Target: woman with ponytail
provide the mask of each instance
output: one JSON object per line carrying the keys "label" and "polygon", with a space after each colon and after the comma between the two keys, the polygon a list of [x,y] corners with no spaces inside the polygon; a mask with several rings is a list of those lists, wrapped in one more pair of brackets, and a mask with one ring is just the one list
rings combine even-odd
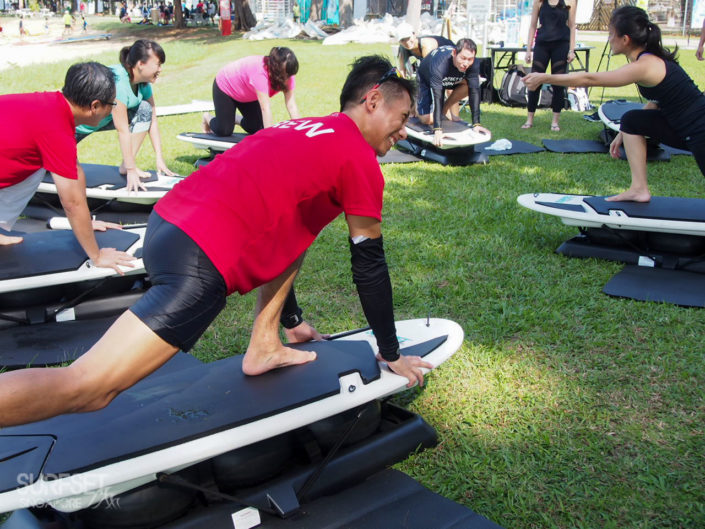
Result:
{"label": "woman with ponytail", "polygon": [[[548,0],[534,0],[527,44],[526,62],[531,64],[532,72],[546,72],[549,62],[553,73],[565,73],[570,62],[575,59],[576,29],[576,0],[556,0],[555,4]],[[561,86],[554,86],[551,105],[553,113],[550,130],[556,132],[560,130],[559,123],[560,112],[564,108],[565,100],[565,89]],[[528,110],[527,119],[521,128],[526,129],[533,126],[535,112],[538,105],[540,90],[536,89],[528,92]]]}
{"label": "woman with ponytail", "polygon": [[161,148],[161,140],[157,122],[152,85],[156,80],[165,61],[165,53],[161,46],[154,41],[144,40],[137,40],[133,45],[122,48],[120,55],[120,64],[109,67],[114,72],[116,88],[116,99],[112,113],[95,127],[78,126],[75,134],[78,142],[93,132],[105,130],[117,130],[119,142],[122,153],[122,163],[119,169],[121,174],[127,176],[127,191],[136,191],[145,188],[139,178],[148,178],[150,174],[137,168],[136,157],[148,132],[156,157],[156,170],[168,176],[174,176],[173,172],[169,170],[164,161]]}
{"label": "woman with ponytail", "polygon": [[616,159],[619,155],[619,147],[624,145],[631,172],[632,181],[629,190],[607,199],[614,201],[627,201],[648,202],[651,197],[647,182],[646,149],[646,137],[673,147],[691,150],[700,170],[705,176],[705,97],[675,59],[675,54],[662,46],[660,27],[649,21],[647,13],[638,7],[626,6],[614,11],[609,24],[609,41],[613,54],[624,54],[630,62],[617,70],[604,72],[576,72],[562,75],[530,74],[523,79],[529,89],[535,89],[543,83],[558,84],[564,86],[596,86],[617,87],[635,83],[641,95],[649,101],[642,109],[626,112],[621,120],[620,131],[610,146],[610,154]]}
{"label": "woman with ponytail", "polygon": [[273,47],[268,56],[248,56],[228,64],[218,72],[213,84],[213,98],[216,116],[214,117],[207,113],[203,115],[203,128],[205,133],[212,133],[218,136],[228,136],[232,134],[235,125],[240,125],[247,133],[252,134],[273,124],[272,114],[269,99],[279,92],[283,92],[286,107],[291,118],[295,119],[300,117],[294,96],[295,76],[298,71],[298,60],[291,49],[284,47]]}

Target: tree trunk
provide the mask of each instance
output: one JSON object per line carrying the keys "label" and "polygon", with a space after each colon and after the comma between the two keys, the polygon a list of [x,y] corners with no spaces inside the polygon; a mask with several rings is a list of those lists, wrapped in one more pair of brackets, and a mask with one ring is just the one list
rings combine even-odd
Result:
{"label": "tree trunk", "polygon": [[177,0],[173,3],[174,7],[174,28],[185,28],[186,26],[185,20],[183,16],[182,5],[181,1]]}
{"label": "tree trunk", "polygon": [[256,18],[252,12],[249,4],[249,0],[234,0],[235,15],[234,28],[241,31],[248,31],[254,27],[257,23]]}
{"label": "tree trunk", "polygon": [[406,22],[411,25],[411,26],[418,35],[420,26],[421,4],[421,0],[409,0],[408,3],[406,17]]}

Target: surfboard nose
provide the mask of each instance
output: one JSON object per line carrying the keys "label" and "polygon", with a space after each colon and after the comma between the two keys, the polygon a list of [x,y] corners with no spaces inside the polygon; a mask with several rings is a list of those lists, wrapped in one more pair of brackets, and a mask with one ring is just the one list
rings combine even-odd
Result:
{"label": "surfboard nose", "polygon": [[39,479],[45,462],[54,443],[54,437],[47,435],[34,435],[6,436],[0,435],[0,492],[4,492],[30,485]]}

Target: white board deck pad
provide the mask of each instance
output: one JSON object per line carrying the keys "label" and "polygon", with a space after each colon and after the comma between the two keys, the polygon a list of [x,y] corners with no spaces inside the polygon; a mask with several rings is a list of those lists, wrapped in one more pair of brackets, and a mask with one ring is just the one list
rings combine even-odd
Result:
{"label": "white board deck pad", "polygon": [[[439,148],[444,149],[452,149],[462,147],[469,147],[477,144],[486,142],[491,139],[491,134],[483,134],[473,129],[470,124],[464,121],[458,121],[442,120],[443,140],[443,145]],[[434,132],[432,126],[421,123],[417,117],[411,117],[407,123],[406,130],[409,139],[419,142],[426,143],[433,145]]]}
{"label": "white board deck pad", "polygon": [[705,199],[672,197],[653,197],[649,203],[642,203],[623,201],[618,202],[606,201],[606,197],[547,193],[533,193],[519,196],[517,200],[520,205],[539,212],[559,217],[565,224],[583,227],[601,227],[606,226],[618,229],[626,229],[705,236]]}
{"label": "white board deck pad", "polygon": [[[237,448],[284,433],[405,389],[408,381],[377,362],[375,339],[370,330],[359,330],[335,340],[298,344],[296,348],[317,351],[318,358],[312,363],[279,369],[253,378],[242,374],[240,355],[144,380],[122,393],[107,407],[96,412],[66,415],[22,426],[0,430],[0,511],[6,512],[32,505],[47,503],[60,510],[80,510],[98,502],[103,498],[130,490],[154,480],[157,472],[172,472]],[[453,321],[432,318],[396,322],[402,353],[420,355],[434,366],[440,365],[461,347],[463,340],[463,330]]]}

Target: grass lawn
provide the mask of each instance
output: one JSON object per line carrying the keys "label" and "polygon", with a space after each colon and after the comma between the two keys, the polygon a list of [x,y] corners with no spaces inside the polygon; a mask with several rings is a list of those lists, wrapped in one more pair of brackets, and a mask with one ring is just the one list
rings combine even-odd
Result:
{"label": "grass lawn", "polygon": [[[465,328],[466,342],[453,359],[429,377],[427,387],[406,392],[396,399],[421,415],[438,430],[440,446],[411,457],[398,466],[429,488],[467,506],[507,528],[705,528],[705,358],[703,354],[705,311],[607,297],[600,289],[621,266],[604,261],[568,259],[553,253],[559,244],[577,232],[556,219],[526,210],[516,204],[518,194],[543,191],[612,194],[628,187],[628,163],[597,154],[565,155],[546,153],[493,157],[488,165],[452,168],[428,163],[383,166],[386,181],[384,229],[398,319],[431,315],[455,320]],[[369,53],[392,54],[390,45],[325,46],[307,41],[249,41],[215,38],[211,30],[194,30],[163,43],[168,59],[154,91],[158,104],[174,104],[209,98],[215,73],[224,63],[246,55],[267,53],[271,46],[286,45],[295,50],[300,62],[296,98],[303,115],[319,115],[338,110],[338,94],[352,58]],[[351,279],[344,221],[340,218],[323,231],[309,253],[296,289],[307,318],[323,332],[336,332],[366,324]],[[538,111],[534,129],[520,130],[526,110],[483,104],[483,123],[499,138],[540,143],[541,138],[596,138],[602,125],[587,123],[579,113],[565,112],[559,133],[549,132],[550,111]],[[246,350],[255,296],[230,297],[227,307],[192,352],[206,362]],[[651,190],[654,195],[705,196],[705,181],[690,156],[649,165]],[[176,133],[200,129],[200,114],[159,118],[167,164],[184,175],[192,172],[193,162],[203,153],[175,139]],[[0,71],[2,93],[52,89],[61,86],[68,62]],[[119,164],[116,132],[91,135],[79,145],[79,158],[84,162]],[[700,86],[705,88],[705,70],[690,50],[681,53],[682,63]],[[154,155],[148,146],[138,157],[140,168],[154,168]],[[607,97],[636,98],[635,87],[607,90]],[[138,29],[134,34],[158,39],[167,35],[158,28]],[[282,96],[274,98],[275,119],[286,118]],[[110,65],[117,62],[116,52],[90,57]],[[595,43],[594,66],[604,44]],[[592,102],[599,100],[600,89],[593,89]],[[617,56],[612,67],[625,63]]]}

